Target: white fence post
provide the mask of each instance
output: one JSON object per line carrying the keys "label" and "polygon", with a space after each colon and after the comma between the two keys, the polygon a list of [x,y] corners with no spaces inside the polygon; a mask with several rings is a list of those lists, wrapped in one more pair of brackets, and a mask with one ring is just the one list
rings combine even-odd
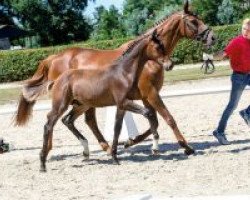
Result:
{"label": "white fence post", "polygon": [[[135,138],[138,134],[138,130],[135,123],[131,112],[126,112],[126,114],[125,114],[122,126],[122,130],[119,139],[119,141],[125,141],[129,138]],[[114,127],[116,111],[117,106],[109,106],[111,107],[107,107],[106,112],[105,127],[104,132],[104,136],[107,141],[112,141],[113,139],[114,131]]]}

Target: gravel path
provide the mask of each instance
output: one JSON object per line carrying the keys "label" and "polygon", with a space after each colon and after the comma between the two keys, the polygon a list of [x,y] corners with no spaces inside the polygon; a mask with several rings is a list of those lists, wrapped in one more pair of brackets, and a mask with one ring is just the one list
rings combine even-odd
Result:
{"label": "gravel path", "polygon": [[[151,155],[151,141],[146,141],[126,152],[121,148],[119,152],[120,166],[113,165],[110,156],[101,151],[95,139],[84,122],[84,117],[80,117],[75,126],[89,139],[91,155],[89,160],[85,160],[81,154],[83,148],[73,135],[59,121],[55,128],[54,135],[54,146],[48,157],[48,173],[39,173],[39,159],[38,155],[42,145],[43,126],[45,122],[47,111],[35,111],[33,117],[28,126],[21,128],[13,127],[11,123],[13,114],[0,115],[0,137],[2,137],[13,146],[11,151],[0,155],[0,200],[19,199],[44,199],[48,200],[57,199],[65,200],[72,199],[85,199],[92,200],[113,199],[135,194],[145,193],[163,197],[189,197],[215,195],[250,195],[250,133],[248,128],[237,112],[249,104],[250,92],[246,90],[238,107],[230,119],[227,130],[228,138],[233,143],[228,146],[219,146],[211,134],[212,131],[216,126],[229,97],[229,93],[177,97],[173,98],[164,98],[164,102],[168,107],[188,141],[196,150],[196,155],[187,157],[179,147],[170,129],[161,117],[159,117],[160,155],[155,157]],[[229,78],[224,78],[196,81],[182,82],[164,87],[163,92],[182,90],[188,90],[229,85]],[[147,121],[140,116],[134,115],[135,121],[140,132],[146,131],[148,125]],[[98,109],[98,119],[100,130],[104,130],[105,118],[105,109]],[[14,104],[4,106],[14,107]]]}

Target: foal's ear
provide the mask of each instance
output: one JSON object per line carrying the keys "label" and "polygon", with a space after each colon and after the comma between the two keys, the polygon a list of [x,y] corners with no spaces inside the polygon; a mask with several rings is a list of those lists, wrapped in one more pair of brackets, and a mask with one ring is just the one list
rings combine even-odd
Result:
{"label": "foal's ear", "polygon": [[190,1],[186,0],[184,6],[184,13],[187,14],[189,13],[189,2]]}
{"label": "foal's ear", "polygon": [[151,36],[153,41],[159,40],[158,39],[157,29],[155,29],[152,34],[152,36]]}

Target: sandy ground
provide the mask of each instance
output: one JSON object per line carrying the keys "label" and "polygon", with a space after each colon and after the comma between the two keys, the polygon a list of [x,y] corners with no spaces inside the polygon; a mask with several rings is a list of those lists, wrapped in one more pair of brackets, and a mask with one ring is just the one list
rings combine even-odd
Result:
{"label": "sandy ground", "polygon": [[[227,135],[232,144],[228,146],[219,146],[211,133],[216,126],[229,97],[228,93],[180,97],[176,98],[164,98],[165,103],[175,118],[181,131],[189,142],[196,150],[196,154],[188,157],[177,144],[172,132],[163,119],[159,115],[160,156],[151,156],[151,141],[147,141],[131,149],[132,153],[126,152],[121,148],[119,152],[120,166],[113,165],[110,156],[101,151],[95,139],[88,128],[84,123],[84,117],[80,117],[75,126],[89,139],[91,155],[89,160],[84,160],[82,153],[83,149],[79,142],[59,121],[54,130],[54,147],[48,156],[47,173],[39,173],[39,159],[38,155],[42,145],[43,131],[47,111],[35,111],[33,117],[28,126],[21,128],[13,127],[11,123],[13,114],[0,115],[0,136],[12,145],[12,150],[7,153],[0,155],[0,200],[25,199],[59,199],[63,200],[70,199],[86,199],[90,200],[113,199],[129,195],[145,193],[163,197],[187,197],[217,195],[250,195],[250,134],[249,129],[237,112],[249,104],[250,91],[245,91],[238,107],[229,121]],[[164,87],[164,91],[181,90],[185,89],[189,90],[198,87],[220,86],[229,84],[229,78],[187,82]],[[134,115],[135,120],[140,132],[146,131],[148,124],[142,117]],[[105,109],[98,109],[98,119],[100,130],[104,130],[105,118]]]}

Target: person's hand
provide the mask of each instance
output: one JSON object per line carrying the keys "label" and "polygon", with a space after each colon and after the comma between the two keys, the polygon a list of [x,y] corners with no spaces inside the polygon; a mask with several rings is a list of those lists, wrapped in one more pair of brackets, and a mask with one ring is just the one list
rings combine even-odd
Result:
{"label": "person's hand", "polygon": [[227,56],[225,52],[224,51],[224,50],[217,52],[213,54],[213,60],[215,60],[219,61],[225,59]]}

